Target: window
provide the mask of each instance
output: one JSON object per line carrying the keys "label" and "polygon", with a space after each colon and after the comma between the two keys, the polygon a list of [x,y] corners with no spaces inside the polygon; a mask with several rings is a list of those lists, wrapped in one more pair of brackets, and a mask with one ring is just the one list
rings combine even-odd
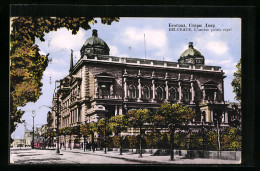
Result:
{"label": "window", "polygon": [[183,102],[188,102],[189,100],[189,91],[187,89],[183,89],[183,93],[182,91],[183,95]]}
{"label": "window", "polygon": [[163,92],[161,88],[157,88],[156,91],[157,94],[156,99],[158,100],[162,100],[163,98]]}
{"label": "window", "polygon": [[105,84],[101,84],[99,88],[99,98],[107,98],[109,95],[109,86]]}
{"label": "window", "polygon": [[143,98],[145,99],[149,99],[149,91],[148,87],[144,87],[143,90]]}
{"label": "window", "polygon": [[132,86],[130,86],[129,89],[129,98],[131,99],[135,98],[135,88]]}
{"label": "window", "polygon": [[176,93],[174,88],[171,88],[169,92],[169,100],[174,101],[176,98]]}
{"label": "window", "polygon": [[213,101],[214,99],[214,91],[212,90],[206,90],[206,99],[210,101]]}

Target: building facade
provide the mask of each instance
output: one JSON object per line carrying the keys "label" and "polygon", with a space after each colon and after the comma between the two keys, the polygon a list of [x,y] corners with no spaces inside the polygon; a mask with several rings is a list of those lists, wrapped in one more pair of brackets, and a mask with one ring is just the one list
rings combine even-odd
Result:
{"label": "building facade", "polygon": [[[191,41],[186,49],[180,56],[178,62],[172,62],[155,60],[132,58],[109,56],[109,47],[103,40],[98,37],[97,30],[93,30],[92,37],[86,40],[81,49],[81,57],[73,66],[73,51],[71,54],[71,61],[69,75],[61,80],[60,89],[54,94],[53,101],[53,107],[57,108],[57,102],[59,103],[60,117],[60,123],[59,128],[78,126],[86,123],[95,122],[106,117],[108,118],[112,116],[125,114],[128,110],[133,109],[146,108],[151,110],[156,109],[163,103],[173,103],[185,104],[195,109],[196,116],[192,123],[194,125],[212,125],[217,117],[222,127],[228,126],[232,119],[229,115],[228,106],[224,99],[224,73],[220,66],[211,66],[205,65],[204,56],[196,49]],[[50,127],[57,128],[57,119],[55,110],[49,115]],[[75,143],[83,141],[74,137]],[[61,137],[61,141],[64,141]]]}

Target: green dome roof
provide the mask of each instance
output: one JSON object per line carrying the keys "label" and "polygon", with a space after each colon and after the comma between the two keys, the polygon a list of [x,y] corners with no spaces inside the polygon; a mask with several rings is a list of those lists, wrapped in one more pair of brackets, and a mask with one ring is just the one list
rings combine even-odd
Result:
{"label": "green dome roof", "polygon": [[194,49],[193,44],[194,43],[190,42],[189,47],[188,49],[184,51],[181,55],[181,57],[194,56],[202,56],[200,52],[198,50]]}
{"label": "green dome roof", "polygon": [[183,64],[200,64],[204,65],[204,57],[198,50],[194,49],[193,44],[193,42],[189,42],[189,46],[188,46],[189,48],[183,52],[178,60],[178,63]]}
{"label": "green dome roof", "polygon": [[92,35],[92,37],[88,38],[83,45],[83,46],[87,46],[91,45],[92,46],[97,45],[106,46],[108,49],[108,46],[103,40],[99,38],[97,34],[97,30],[94,29]]}
{"label": "green dome roof", "polygon": [[83,45],[81,49],[81,56],[83,57],[84,55],[91,56],[95,55],[96,54],[105,55],[109,55],[109,52],[110,50],[108,46],[103,40],[98,37],[97,30],[94,29],[92,33],[92,37],[88,38]]}

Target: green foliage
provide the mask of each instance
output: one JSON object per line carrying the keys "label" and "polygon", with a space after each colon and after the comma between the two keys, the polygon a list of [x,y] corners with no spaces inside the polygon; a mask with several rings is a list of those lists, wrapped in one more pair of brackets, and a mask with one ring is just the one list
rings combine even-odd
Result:
{"label": "green foliage", "polygon": [[138,147],[138,140],[136,136],[127,136],[126,138],[127,142],[128,140],[129,148],[133,148],[131,149],[136,148]]}
{"label": "green foliage", "polygon": [[209,150],[217,150],[218,148],[217,132],[215,131],[208,131],[206,134],[206,138],[207,142],[206,149]]}
{"label": "green foliage", "polygon": [[124,115],[116,115],[118,116],[113,116],[109,119],[108,124],[108,129],[113,132],[117,135],[119,135],[117,134],[123,131],[126,131],[127,129],[127,125],[128,125],[126,116]]}
{"label": "green foliage", "polygon": [[83,124],[85,125],[80,125],[80,134],[84,136],[85,137],[86,137],[90,136],[91,132],[88,124]]}
{"label": "green foliage", "polygon": [[129,125],[135,127],[141,127],[145,124],[143,123],[150,123],[152,118],[150,113],[148,109],[141,109],[137,110],[130,110],[126,115],[126,116],[128,120]]}
{"label": "green foliage", "polygon": [[174,135],[174,145],[176,149],[186,149],[186,145],[187,133],[181,132],[176,132]]}
{"label": "green foliage", "polygon": [[120,136],[114,136],[113,139],[113,146],[117,148],[121,147],[120,146]]}
{"label": "green foliage", "polygon": [[241,58],[240,60],[236,66],[237,67],[237,71],[235,71],[233,75],[234,77],[233,82],[232,80],[231,84],[233,88],[233,92],[236,94],[235,99],[239,101],[241,101]]}
{"label": "green foliage", "polygon": [[192,133],[190,136],[190,148],[193,150],[202,150],[203,148],[203,138],[201,134],[197,133]]}
{"label": "green foliage", "polygon": [[225,132],[223,133],[221,138],[222,142],[221,144],[222,150],[226,150],[230,151],[230,150],[234,151],[241,150],[241,138],[240,131],[235,128],[227,128]]}
{"label": "green foliage", "polygon": [[97,123],[93,122],[88,124],[89,126],[90,132],[93,133],[97,133],[98,130]]}
{"label": "green foliage", "polygon": [[195,115],[195,111],[189,107],[179,104],[175,104],[171,105],[167,103],[163,103],[159,108],[157,113],[158,114],[154,116],[154,122],[158,125],[163,126],[167,126],[170,124],[174,124],[175,127],[179,127],[184,125],[185,124],[189,121],[193,119]]}
{"label": "green foliage", "polygon": [[[29,102],[36,102],[41,94],[41,89],[42,85],[41,81],[43,74],[43,72],[46,68],[48,64],[48,55],[40,55],[40,50],[36,44],[35,46],[35,37],[45,42],[44,38],[45,34],[63,27],[67,28],[68,30],[72,30],[72,34],[77,34],[80,27],[86,30],[91,29],[90,24],[98,23],[93,17],[89,18],[85,17],[15,17],[11,19],[12,25],[10,39],[10,106],[11,124],[10,133],[14,132],[17,125],[17,123],[22,123],[21,118],[24,112],[20,110],[17,110],[17,107],[22,106]],[[119,21],[119,17],[101,17],[101,23],[110,25],[114,21]]]}

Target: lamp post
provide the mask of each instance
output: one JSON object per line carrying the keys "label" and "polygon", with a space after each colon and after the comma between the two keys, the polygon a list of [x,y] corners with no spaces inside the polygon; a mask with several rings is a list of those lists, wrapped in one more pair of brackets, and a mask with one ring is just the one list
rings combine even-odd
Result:
{"label": "lamp post", "polygon": [[32,114],[33,122],[33,131],[32,144],[32,149],[34,149],[34,117],[36,116],[35,111],[36,110],[32,110]]}
{"label": "lamp post", "polygon": [[105,115],[105,124],[104,137],[104,144],[105,146],[104,153],[108,152],[107,151],[106,146],[107,148],[106,143],[106,123],[107,117]]}
{"label": "lamp post", "polygon": [[[57,134],[57,143],[56,154],[60,154],[59,145],[60,141],[59,143],[59,92],[56,93],[57,94],[56,107],[57,105],[56,109],[57,123],[56,136]],[[57,83],[58,84],[61,82],[57,80],[56,82],[55,80],[55,85],[54,94],[55,94],[56,88],[60,88],[59,84],[57,87]]]}

